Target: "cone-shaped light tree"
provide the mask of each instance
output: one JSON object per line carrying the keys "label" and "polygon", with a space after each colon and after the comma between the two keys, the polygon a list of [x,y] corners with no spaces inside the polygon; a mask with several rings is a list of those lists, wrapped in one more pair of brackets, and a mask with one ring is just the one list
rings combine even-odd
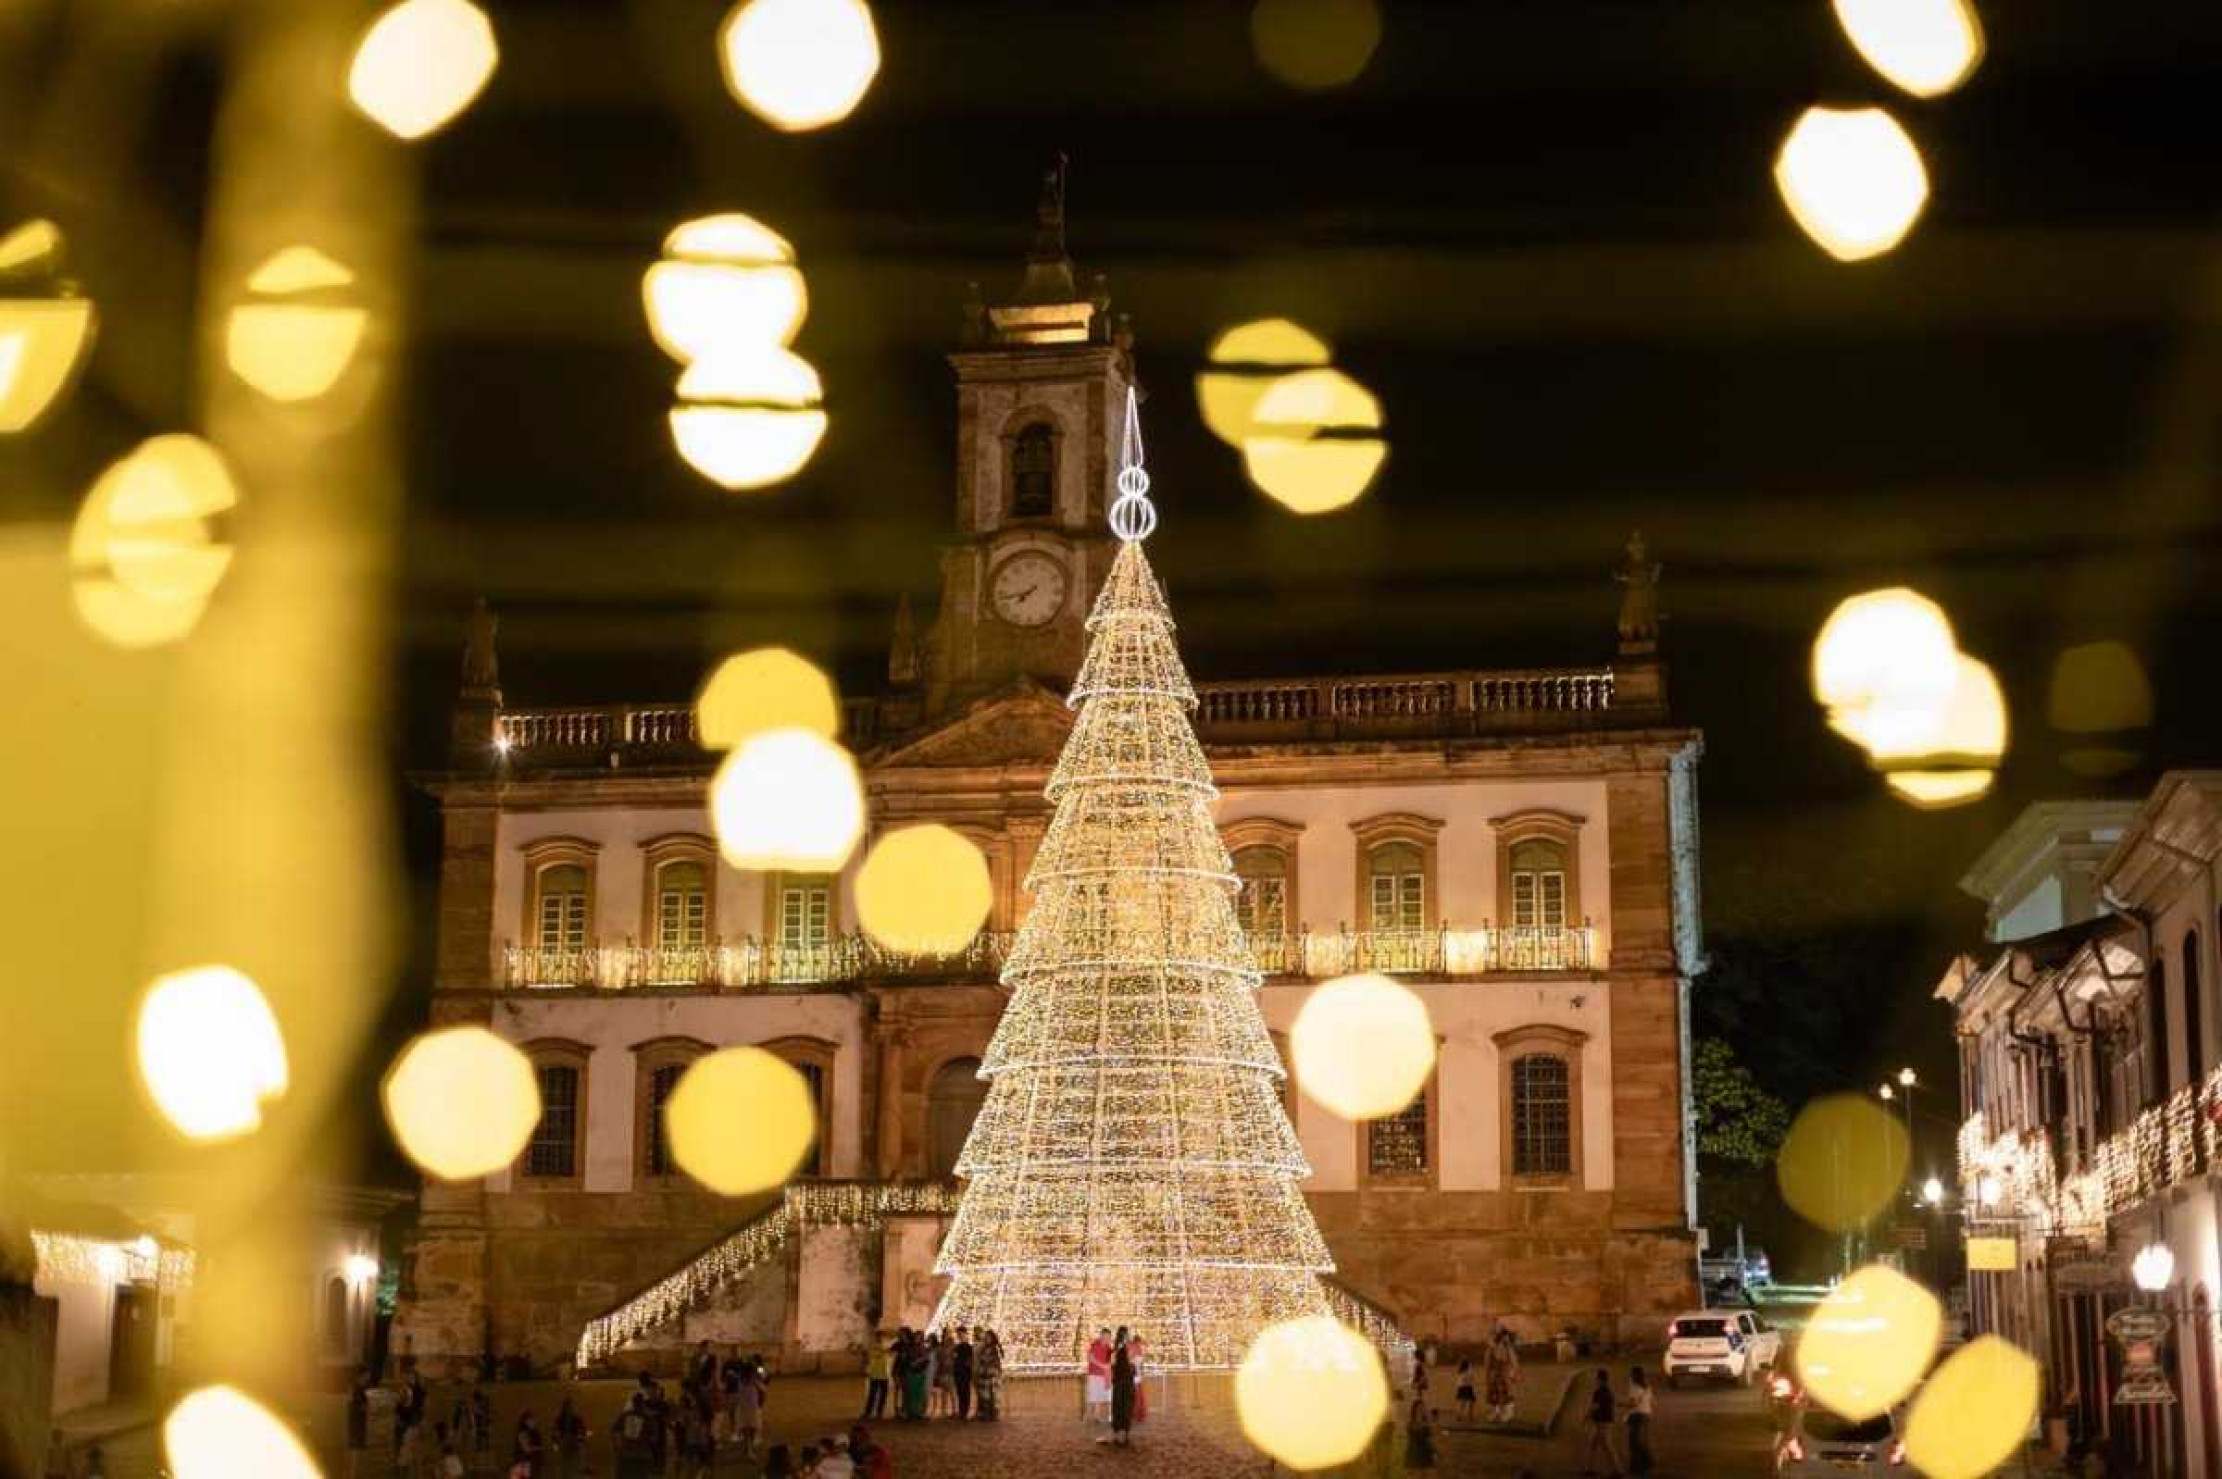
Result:
{"label": "cone-shaped light tree", "polygon": [[1234,914],[1235,872],[1211,817],[1216,790],[1189,717],[1197,702],[1175,646],[1173,622],[1140,544],[1155,524],[1131,391],[1122,471],[1110,522],[1123,543],[1087,624],[1091,642],[1069,699],[1078,717],[1045,790],[1055,810],[1027,881],[1035,899],[1002,975],[1012,995],[980,1070],[991,1088],[955,1169],[968,1183],[937,1269],[952,1277],[935,1324],[994,1327],[1013,1370],[1075,1370],[1095,1329],[1128,1325],[1144,1336],[1156,1368],[1232,1368],[1267,1323],[1328,1311],[1319,1275],[1334,1267],[1297,1184],[1309,1171],[1281,1103],[1283,1070],[1254,999],[1261,975]]}

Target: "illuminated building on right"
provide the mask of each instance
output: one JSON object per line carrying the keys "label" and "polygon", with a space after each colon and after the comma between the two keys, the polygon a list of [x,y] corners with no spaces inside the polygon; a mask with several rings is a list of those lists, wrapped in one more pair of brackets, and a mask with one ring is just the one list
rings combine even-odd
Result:
{"label": "illuminated building on right", "polygon": [[2222,771],[2169,772],[2145,801],[2054,801],[2031,806],[1973,865],[1961,886],[1987,903],[1994,955],[1956,958],[1935,993],[1954,1008],[1962,1069],[1958,1196],[1969,1239],[1969,1333],[1999,1333],[2042,1359],[2057,1445],[2077,1439],[2135,1472],[2203,1479],[2222,1477],[2222,1354],[2215,1315],[2222,1276],[2222,1012],[2217,1003],[2217,938],[2222,935]]}

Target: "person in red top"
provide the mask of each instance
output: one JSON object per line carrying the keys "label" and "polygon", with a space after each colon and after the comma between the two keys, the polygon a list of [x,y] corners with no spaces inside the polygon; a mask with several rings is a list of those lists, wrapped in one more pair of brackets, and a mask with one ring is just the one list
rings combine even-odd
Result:
{"label": "person in red top", "polygon": [[1087,1351],[1085,1394],[1085,1417],[1108,1423],[1111,1415],[1111,1381],[1114,1350],[1110,1330],[1101,1328]]}
{"label": "person in red top", "polygon": [[849,1440],[849,1451],[858,1479],[894,1479],[894,1467],[891,1454],[885,1447],[876,1443],[865,1425],[860,1423],[850,1429]]}

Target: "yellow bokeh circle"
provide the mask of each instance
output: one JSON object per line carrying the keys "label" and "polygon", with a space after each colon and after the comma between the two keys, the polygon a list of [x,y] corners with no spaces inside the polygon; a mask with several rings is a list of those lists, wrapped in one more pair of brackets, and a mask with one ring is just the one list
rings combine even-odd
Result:
{"label": "yellow bokeh circle", "polygon": [[1810,1399],[1856,1422],[1879,1414],[1900,1402],[1921,1379],[1937,1347],[1942,1329],[1942,1307],[1922,1285],[1883,1264],[1859,1268],[1817,1306],[1795,1348],[1792,1364]]}
{"label": "yellow bokeh circle", "polygon": [[1806,1220],[1833,1232],[1858,1227],[1891,1205],[1904,1183],[1910,1151],[1906,1133],[1899,1119],[1879,1104],[1861,1095],[1834,1095],[1810,1102],[1797,1116],[1777,1155],[1777,1183],[1786,1202]]}
{"label": "yellow bokeh circle", "polygon": [[1929,1479],[1978,1479],[2000,1468],[2020,1449],[2036,1417],[2042,1390],[2039,1362],[2011,1343],[1992,1334],[1977,1338],[1950,1356],[1930,1379],[1914,1405],[1906,1429],[1906,1455]]}
{"label": "yellow bokeh circle", "polygon": [[1276,1461],[1303,1472],[1354,1461],[1368,1446],[1388,1412],[1389,1386],[1379,1354],[1362,1335],[1327,1315],[1290,1319],[1269,1326],[1256,1337],[1235,1374],[1235,1399],[1242,1428],[1249,1441]]}
{"label": "yellow bokeh circle", "polygon": [[787,1061],[756,1047],[740,1046],[710,1054],[689,1065],[664,1107],[666,1134],[675,1161],[693,1177],[721,1195],[736,1196],[775,1188],[794,1175],[818,1134],[816,1106],[806,1079]]}
{"label": "yellow bokeh circle", "polygon": [[460,113],[484,88],[499,62],[499,49],[488,16],[467,0],[402,0],[374,20],[358,44],[348,74],[348,95],[358,110],[401,139],[415,140],[438,130]]}
{"label": "yellow bokeh circle", "polygon": [[163,1423],[162,1439],[172,1479],[236,1479],[250,1475],[257,1479],[319,1479],[321,1472],[291,1427],[259,1403],[230,1385],[214,1385],[195,1390],[174,1405]]}
{"label": "yellow bokeh circle", "polygon": [[839,706],[834,684],[820,668],[787,648],[765,646],[726,657],[703,686],[695,704],[697,735],[704,748],[729,750],[754,734],[780,728],[802,728],[830,740],[839,736]]}
{"label": "yellow bokeh circle", "polygon": [[841,746],[809,730],[782,728],[754,735],[733,752],[719,768],[711,785],[711,811],[722,855],[737,869],[838,872],[853,851],[865,823],[861,781],[853,759]]}
{"label": "yellow bokeh circle", "polygon": [[1296,371],[1273,382],[1257,400],[1249,430],[1242,443],[1246,473],[1256,487],[1296,514],[1329,513],[1352,504],[1370,485],[1387,456],[1387,443],[1380,434],[1382,415],[1379,399],[1348,375],[1331,367]]}
{"label": "yellow bokeh circle", "polygon": [[1290,1049],[1298,1082],[1304,1094],[1347,1120],[1382,1118],[1405,1108],[1422,1090],[1435,1062],[1438,1042],[1427,1004],[1410,989],[1380,974],[1339,977],[1320,986],[1306,998],[1290,1031]]}
{"label": "yellow bokeh circle", "polygon": [[522,1151],[540,1117],[541,1103],[532,1063],[517,1047],[482,1027],[460,1026],[423,1034],[407,1046],[390,1071],[381,1090],[387,1122],[403,1152],[420,1168],[444,1180],[463,1180],[491,1174],[511,1164]]}
{"label": "yellow bokeh circle", "polygon": [[890,830],[873,844],[855,879],[858,924],[878,943],[894,950],[923,954],[950,954],[963,949],[986,921],[993,901],[993,886],[987,862],[976,843],[939,823]]}
{"label": "yellow bokeh circle", "polygon": [[165,434],[148,439],[105,470],[88,491],[72,528],[69,545],[73,600],[80,618],[98,635],[117,647],[138,648],[179,640],[194,627],[230,564],[234,552],[216,538],[210,520],[235,506],[238,494],[226,463],[210,444],[189,434]]}
{"label": "yellow bokeh circle", "polygon": [[1340,87],[1358,78],[1371,60],[1381,40],[1382,24],[1377,0],[1259,0],[1252,13],[1252,44],[1261,66],[1276,79],[1293,88],[1310,91]]}
{"label": "yellow bokeh circle", "polygon": [[288,1061],[281,1030],[263,994],[252,980],[230,967],[211,964],[157,977],[141,1002],[136,1023],[136,1059],[142,1083],[164,1117],[185,1137],[203,1142],[245,1135],[261,1126],[261,1104],[284,1095],[288,1082]]}
{"label": "yellow bokeh circle", "polygon": [[1244,322],[1222,332],[1208,347],[1206,368],[1195,377],[1199,408],[1208,430],[1238,450],[1253,427],[1256,404],[1272,384],[1293,370],[1326,366],[1332,361],[1330,345],[1302,326],[1284,317]]}

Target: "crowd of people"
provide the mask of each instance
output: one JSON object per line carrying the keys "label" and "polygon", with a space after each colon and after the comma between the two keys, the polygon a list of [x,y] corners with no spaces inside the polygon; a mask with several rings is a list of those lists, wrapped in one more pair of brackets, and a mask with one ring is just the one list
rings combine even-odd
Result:
{"label": "crowd of people", "polygon": [[938,1418],[997,1421],[1001,1418],[1004,1353],[1000,1338],[992,1329],[959,1326],[949,1333],[916,1331],[905,1325],[886,1344],[873,1343],[866,1352],[867,1389],[862,1417],[868,1421],[885,1416],[891,1393],[899,1420],[916,1421]]}

